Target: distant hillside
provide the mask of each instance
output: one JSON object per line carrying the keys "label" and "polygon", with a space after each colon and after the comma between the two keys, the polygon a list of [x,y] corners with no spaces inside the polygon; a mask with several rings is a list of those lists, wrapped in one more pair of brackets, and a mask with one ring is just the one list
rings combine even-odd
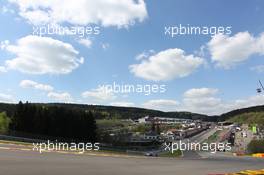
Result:
{"label": "distant hillside", "polygon": [[228,121],[233,122],[235,122],[241,124],[259,124],[264,125],[264,112],[247,112],[249,113],[245,113],[237,115],[229,119]]}
{"label": "distant hillside", "polygon": [[[73,108],[77,110],[85,110],[92,111],[97,119],[108,118],[133,119],[137,119],[146,116],[157,117],[155,116],[162,117],[174,118],[191,119],[195,119],[193,120],[199,119],[205,121],[225,121],[230,119],[236,116],[236,120],[241,121],[247,118],[247,116],[251,116],[252,114],[258,118],[263,118],[262,113],[260,112],[264,112],[264,105],[251,107],[240,109],[234,110],[223,114],[219,116],[209,116],[201,114],[194,113],[188,112],[165,112],[156,110],[140,108],[132,107],[121,107],[109,106],[95,105],[75,104],[53,103],[38,103],[38,105],[47,106],[45,107],[52,106],[63,106],[69,108]],[[12,116],[16,105],[12,104],[0,103],[0,112],[4,111],[7,112],[8,116]],[[248,121],[253,120],[253,119],[248,119]]]}
{"label": "distant hillside", "polygon": [[[252,115],[258,118],[263,118],[262,112],[264,112],[264,105],[260,105],[262,106],[256,106],[245,108],[234,110],[224,114],[220,115],[218,118],[219,121],[224,121],[234,119],[232,118],[236,117],[234,120],[236,119],[242,121],[242,119],[244,119],[249,121],[255,118],[250,116],[252,116]],[[247,117],[251,117],[248,119],[247,118]]]}
{"label": "distant hillside", "polygon": [[[217,116],[212,117],[210,116],[199,114],[188,112],[166,112],[155,110],[141,108],[129,107],[121,107],[109,106],[93,105],[75,104],[53,103],[49,103],[41,104],[43,103],[38,103],[38,105],[41,105],[46,107],[51,106],[63,106],[69,108],[73,108],[77,110],[85,110],[92,111],[97,119],[106,118],[114,118],[127,119],[131,118],[132,119],[136,119],[147,116],[156,117],[166,117],[173,118],[192,119],[198,119],[206,121],[215,121],[217,120]],[[6,111],[9,116],[12,116],[15,108],[15,104],[10,104],[0,103],[0,112],[2,111]]]}

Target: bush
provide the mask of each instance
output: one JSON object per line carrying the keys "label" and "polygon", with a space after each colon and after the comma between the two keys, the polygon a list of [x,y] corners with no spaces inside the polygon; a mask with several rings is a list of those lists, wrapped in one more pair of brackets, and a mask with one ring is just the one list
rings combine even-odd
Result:
{"label": "bush", "polygon": [[248,148],[249,153],[264,153],[264,140],[253,140],[249,143]]}
{"label": "bush", "polygon": [[3,113],[0,113],[0,134],[4,134],[8,132],[8,131],[10,120],[7,116],[5,112],[1,112]]}

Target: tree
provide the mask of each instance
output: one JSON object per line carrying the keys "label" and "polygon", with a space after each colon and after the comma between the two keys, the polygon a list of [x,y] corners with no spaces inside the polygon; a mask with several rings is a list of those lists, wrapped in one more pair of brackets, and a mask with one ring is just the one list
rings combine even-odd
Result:
{"label": "tree", "polygon": [[10,120],[7,116],[5,112],[1,112],[3,113],[0,113],[0,133],[3,134],[7,133],[8,132]]}

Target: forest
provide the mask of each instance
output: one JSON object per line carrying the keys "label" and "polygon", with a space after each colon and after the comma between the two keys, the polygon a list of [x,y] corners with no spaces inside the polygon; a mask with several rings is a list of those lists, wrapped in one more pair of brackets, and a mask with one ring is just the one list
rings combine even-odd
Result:
{"label": "forest", "polygon": [[32,133],[35,135],[44,136],[54,138],[60,138],[64,140],[92,142],[96,142],[96,122],[92,112],[88,111],[84,111],[58,106],[43,106],[38,104],[24,103],[20,102],[16,106],[14,113],[10,118],[11,120],[9,127],[10,130],[22,133]]}

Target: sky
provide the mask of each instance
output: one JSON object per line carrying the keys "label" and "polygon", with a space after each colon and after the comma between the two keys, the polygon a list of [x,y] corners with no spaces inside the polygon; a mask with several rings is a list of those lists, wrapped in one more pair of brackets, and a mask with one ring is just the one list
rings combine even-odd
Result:
{"label": "sky", "polygon": [[[264,104],[264,95],[255,91],[260,86],[258,80],[264,81],[264,2],[260,0],[233,1],[225,0],[220,1],[172,0],[163,1],[139,0],[81,0],[77,1],[69,0],[5,0],[0,2],[0,102],[15,103],[19,101],[40,102],[54,102],[139,107],[167,111],[187,111],[211,115],[217,115],[235,109],[251,106]],[[130,85],[134,90],[123,92],[119,88]],[[193,30],[189,32],[193,28],[199,28],[199,32]],[[63,29],[63,33],[57,29]]]}

